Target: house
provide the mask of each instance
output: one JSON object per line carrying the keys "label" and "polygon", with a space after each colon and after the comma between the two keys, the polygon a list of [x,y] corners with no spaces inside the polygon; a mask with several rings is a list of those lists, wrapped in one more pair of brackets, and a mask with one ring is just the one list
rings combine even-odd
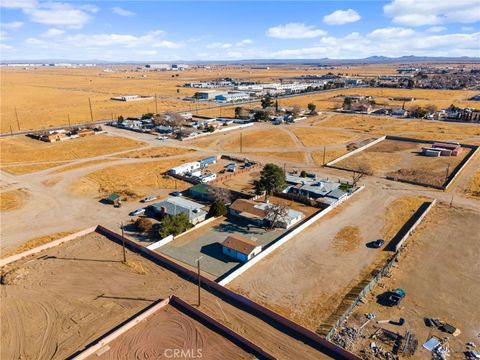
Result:
{"label": "house", "polygon": [[255,202],[255,201],[244,199],[237,199],[229,206],[229,213],[246,221],[248,221],[260,227],[271,225],[272,221],[276,221],[274,225],[276,227],[288,229],[289,228],[301,220],[304,216],[304,214],[298,211],[287,209],[286,215],[278,215],[276,219],[274,219],[274,214],[268,211],[269,206],[277,207],[277,205],[266,203]]}
{"label": "house", "polygon": [[68,139],[68,138],[64,132],[52,132],[47,135],[43,136],[42,139],[43,140],[47,142],[53,142],[60,141]]}
{"label": "house", "polygon": [[242,92],[230,92],[226,94],[220,94],[215,96],[215,100],[218,101],[231,102],[244,100],[248,100],[250,97],[250,95],[246,93]]}
{"label": "house", "polygon": [[262,249],[262,246],[251,240],[245,238],[238,235],[230,235],[221,243],[222,249],[223,254],[243,262],[247,262],[252,258],[260,253]]}
{"label": "house", "polygon": [[88,128],[84,128],[77,131],[77,133],[79,137],[83,137],[88,136],[95,135],[95,133],[93,129]]}
{"label": "house", "polygon": [[206,211],[202,210],[203,205],[186,199],[181,197],[171,197],[165,200],[151,205],[149,208],[155,215],[162,217],[168,214],[172,216],[182,213],[186,214],[189,218],[189,222],[194,225],[201,222],[205,220],[207,213]]}
{"label": "house", "polygon": [[210,185],[206,183],[199,183],[189,188],[187,191],[188,196],[192,198],[197,199],[200,201],[212,201],[213,199],[212,190],[211,190],[214,186]]}
{"label": "house", "polygon": [[197,162],[193,162],[182,164],[169,170],[170,173],[174,175],[182,175],[188,172],[192,172],[196,170],[201,168],[201,166],[200,162],[196,161]]}
{"label": "house", "polygon": [[199,160],[199,162],[201,165],[201,167],[205,167],[209,165],[214,164],[217,162],[217,157],[215,156],[212,156]]}
{"label": "house", "polygon": [[115,193],[111,193],[105,200],[106,203],[114,205],[119,204],[121,199],[119,194]]}
{"label": "house", "polygon": [[208,173],[210,174],[206,174],[199,177],[200,182],[205,183],[207,183],[216,179],[217,175],[214,173]]}
{"label": "house", "polygon": [[283,192],[289,194],[294,194],[323,203],[332,204],[348,196],[349,192],[346,190],[341,189],[341,184],[338,182],[334,182],[326,180],[318,180],[315,178],[304,178],[288,174],[286,177],[286,182],[293,185],[286,188]]}

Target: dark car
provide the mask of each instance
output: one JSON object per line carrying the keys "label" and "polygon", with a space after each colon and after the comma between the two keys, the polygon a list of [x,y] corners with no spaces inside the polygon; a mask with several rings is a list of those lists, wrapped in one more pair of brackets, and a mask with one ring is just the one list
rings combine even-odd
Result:
{"label": "dark car", "polygon": [[380,239],[367,243],[367,247],[372,248],[379,248],[383,246],[385,242],[383,239]]}
{"label": "dark car", "polygon": [[175,191],[171,193],[170,194],[170,195],[175,196],[180,196],[184,195],[181,193],[183,192]]}

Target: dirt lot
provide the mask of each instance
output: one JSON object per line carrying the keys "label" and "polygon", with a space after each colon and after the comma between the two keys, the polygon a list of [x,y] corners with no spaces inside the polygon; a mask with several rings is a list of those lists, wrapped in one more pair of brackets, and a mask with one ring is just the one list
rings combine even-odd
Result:
{"label": "dirt lot", "polygon": [[[421,203],[420,199],[402,199],[399,207],[395,194],[378,193],[373,189],[366,189],[308,228],[257,264],[254,269],[247,271],[227,286],[239,292],[306,327],[315,330],[333,313],[349,290],[376,266],[376,262],[380,262],[386,258],[387,253],[380,250],[366,248],[365,243],[381,238],[386,239],[386,243],[393,227],[397,232]],[[387,224],[391,219],[383,214],[391,209],[397,214],[394,224]],[[368,216],[364,210],[368,206]]]}
{"label": "dirt lot", "polygon": [[420,182],[440,186],[444,184],[446,179],[446,172],[448,167],[450,174],[461,161],[471,150],[464,147],[464,151],[459,156],[453,157],[444,156],[438,157],[421,156],[422,147],[430,147],[430,144],[391,140],[385,140],[345,159],[334,165],[340,167],[347,169],[361,171],[380,177],[389,176],[401,179]]}
{"label": "dirt lot", "polygon": [[[236,134],[238,136],[231,137],[220,145],[224,150],[233,151],[240,151],[240,142],[242,142],[242,147],[244,150],[253,149],[263,149],[268,150],[271,148],[286,148],[294,146],[294,142],[288,134],[280,128],[274,128],[266,130],[253,129],[245,130]],[[240,140],[241,134],[243,134]]]}
{"label": "dirt lot", "polygon": [[166,305],[130,330],[108,344],[109,350],[101,355],[92,355],[88,359],[109,359],[116,360],[121,358],[136,359],[167,359],[173,355],[172,349],[179,349],[191,354],[208,359],[251,359],[252,355],[246,352],[204,325],[176,309],[170,305]]}
{"label": "dirt lot", "polygon": [[480,169],[478,169],[474,174],[468,185],[468,188],[466,189],[466,193],[471,196],[476,197],[480,197]]}
{"label": "dirt lot", "polygon": [[145,144],[139,141],[135,141],[127,138],[102,135],[94,136],[68,140],[62,142],[48,143],[23,136],[17,136],[0,139],[1,153],[1,163],[2,169],[15,174],[32,172],[64,164],[70,160],[74,160],[110,154],[140,147]]}
{"label": "dirt lot", "polygon": [[159,158],[172,156],[181,155],[192,152],[195,150],[175,147],[168,147],[160,146],[158,147],[154,147],[142,150],[136,150],[118,155],[114,157],[123,158]]}
{"label": "dirt lot", "polygon": [[[480,296],[480,287],[478,281],[480,270],[477,254],[480,230],[480,213],[442,204],[437,204],[408,241],[406,251],[392,272],[391,277],[383,278],[373,293],[367,297],[368,303],[357,307],[346,326],[357,327],[365,321],[365,314],[370,312],[375,313],[377,319],[398,319],[403,316],[407,324],[401,327],[389,324],[378,325],[373,322],[365,327],[363,333],[368,336],[379,326],[404,335],[407,329],[411,329],[419,341],[419,346],[414,359],[425,359],[431,357],[421,345],[433,335],[441,338],[448,336],[451,349],[450,359],[464,359],[465,343],[472,341],[477,344],[480,319],[478,308],[478,300]],[[376,297],[386,291],[399,287],[404,289],[407,295],[400,305],[392,308],[379,305],[376,301]],[[424,325],[424,317],[437,318],[459,328],[461,332],[458,338]],[[358,343],[354,349],[368,348],[371,340],[365,339]],[[377,342],[385,349],[391,351],[391,347]]]}
{"label": "dirt lot", "polygon": [[0,207],[1,211],[10,211],[19,209],[23,207],[28,198],[28,191],[21,189],[12,190],[4,191],[0,193]]}
{"label": "dirt lot", "polygon": [[192,185],[172,177],[161,175],[167,170],[182,163],[197,160],[197,158],[189,158],[187,159],[177,159],[142,162],[106,167],[88,174],[72,184],[69,189],[75,195],[80,196],[99,197],[114,192],[119,193],[134,199],[142,197],[155,190],[162,189],[176,189],[180,191]]}
{"label": "dirt lot", "polygon": [[[11,285],[1,285],[0,292],[1,306],[1,358],[63,359],[82,348],[153,302],[173,294],[194,305],[197,300],[197,286],[182,279],[138,254],[127,251],[128,266],[122,265],[122,248],[96,232],[85,236],[63,244],[26,259],[15,262],[3,268],[4,281]],[[290,359],[301,352],[303,359],[322,359],[322,354],[282,333],[255,317],[227,303],[204,290],[202,294],[202,304],[199,309],[245,337],[280,359]]]}

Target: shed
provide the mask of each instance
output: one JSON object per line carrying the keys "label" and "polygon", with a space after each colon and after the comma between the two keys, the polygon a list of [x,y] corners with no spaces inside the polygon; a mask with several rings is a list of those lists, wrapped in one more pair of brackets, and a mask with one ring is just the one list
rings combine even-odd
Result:
{"label": "shed", "polygon": [[238,235],[229,235],[222,243],[222,252],[226,255],[243,262],[246,262],[261,252],[262,246],[257,244],[256,242],[245,238]]}
{"label": "shed", "polygon": [[112,193],[105,199],[107,203],[112,204],[118,204],[120,201],[120,195],[116,193]]}
{"label": "shed", "polygon": [[200,160],[199,161],[202,166],[206,166],[211,164],[215,164],[217,161],[217,160],[216,156],[211,156]]}

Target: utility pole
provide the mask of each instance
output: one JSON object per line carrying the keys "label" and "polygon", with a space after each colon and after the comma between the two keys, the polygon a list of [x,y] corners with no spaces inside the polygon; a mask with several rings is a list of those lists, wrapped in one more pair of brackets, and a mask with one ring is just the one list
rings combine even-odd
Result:
{"label": "utility pole", "polygon": [[72,130],[71,122],[70,117],[69,113],[68,115],[67,113],[68,122],[70,130]]}
{"label": "utility pole", "polygon": [[204,256],[200,256],[200,257],[196,259],[197,265],[197,278],[198,292],[197,297],[198,295],[198,306],[202,305],[201,304],[201,285],[200,268],[200,259]]}
{"label": "utility pole", "polygon": [[323,157],[323,164],[325,167],[326,161],[326,146],[324,146]]}
{"label": "utility pole", "polygon": [[92,99],[88,98],[90,111],[91,121],[94,122],[93,115],[91,100]]}
{"label": "utility pole", "polygon": [[18,129],[19,130],[20,130],[20,126],[18,114],[16,106],[15,108],[15,113]]}
{"label": "utility pole", "polygon": [[157,94],[155,94],[155,113],[158,114],[158,105]]}
{"label": "utility pole", "polygon": [[127,263],[126,254],[125,244],[124,229],[123,222],[121,222],[122,239],[123,256],[123,263],[125,264]]}
{"label": "utility pole", "polygon": [[449,172],[450,164],[447,165],[445,180],[445,182],[446,184],[448,180]]}
{"label": "utility pole", "polygon": [[453,203],[454,195],[452,192],[452,195],[450,203],[450,209],[453,205]]}

